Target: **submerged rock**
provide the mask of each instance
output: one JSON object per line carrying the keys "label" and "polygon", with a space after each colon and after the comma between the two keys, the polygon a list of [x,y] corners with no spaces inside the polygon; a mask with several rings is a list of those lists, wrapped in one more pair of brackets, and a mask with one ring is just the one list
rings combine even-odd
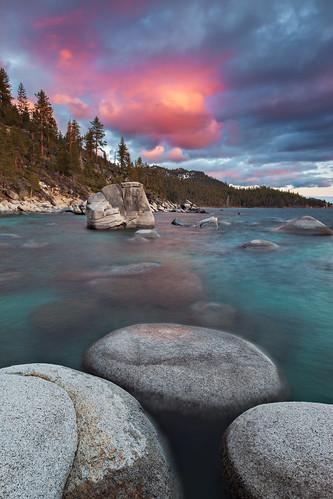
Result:
{"label": "submerged rock", "polygon": [[274,363],[254,345],[242,339],[222,331],[196,327],[171,324],[141,324],[120,329],[111,333],[95,343],[87,352],[84,359],[84,367],[90,372],[113,381],[132,393],[157,420],[170,440],[181,468],[190,468],[185,480],[186,484],[186,496],[191,497],[198,497],[198,487],[202,492],[201,497],[211,497],[218,482],[216,471],[218,456],[218,446],[223,430],[234,418],[245,410],[259,403],[280,400],[284,395],[284,385]]}
{"label": "submerged rock", "polygon": [[138,182],[124,182],[120,184],[111,184],[104,187],[101,192],[89,197],[86,208],[87,220],[87,227],[93,229],[115,229],[126,228],[130,229],[139,228],[153,228],[155,224],[154,217],[149,204],[142,184]]}
{"label": "submerged rock", "polygon": [[273,242],[266,240],[262,240],[258,239],[256,240],[252,240],[248,242],[241,245],[241,248],[246,249],[250,249],[269,250],[275,250],[279,248],[279,245]]}
{"label": "submerged rock", "polygon": [[[69,477],[65,485],[66,475],[62,482],[63,494],[54,495],[51,488],[49,493],[44,495],[34,495],[22,497],[31,499],[49,497],[61,497],[65,499],[103,499],[107,497],[116,497],[120,499],[143,497],[154,497],[170,499],[179,497],[179,492],[165,451],[161,443],[156,429],[144,413],[139,404],[133,397],[114,384],[68,368],[45,364],[32,364],[11,367],[0,370],[0,378],[22,378],[28,387],[38,382],[52,387],[54,391],[60,392],[73,406],[73,420],[77,427],[78,441],[75,457],[73,448]],[[42,385],[37,393],[26,402],[30,414],[31,409],[44,395],[44,389]],[[50,429],[43,430],[40,434],[43,444],[52,445],[53,439],[48,438],[48,432],[55,432],[58,427],[49,423]],[[70,431],[60,434],[62,446],[68,446],[70,442]],[[60,466],[65,457],[58,453],[55,468]],[[41,450],[37,449],[30,454],[32,462]],[[27,445],[26,437],[22,433],[22,447]],[[20,466],[16,472],[16,478],[20,483]],[[64,425],[64,418],[59,418],[58,425]],[[54,396],[53,404],[57,404],[58,397]],[[22,414],[23,421],[28,417],[27,413]]]}
{"label": "submerged rock", "polygon": [[235,320],[237,312],[234,307],[230,305],[225,303],[209,302],[200,301],[191,305],[191,310],[194,318],[196,322],[204,326],[211,327],[215,327],[230,328],[233,324]]}
{"label": "submerged rock", "polygon": [[77,438],[76,417],[73,402],[66,392],[55,384],[38,377],[28,377],[12,374],[6,374],[0,369],[0,497],[6,499],[60,499],[72,466],[77,446]]}
{"label": "submerged rock", "polygon": [[326,225],[320,221],[310,216],[305,216],[293,219],[282,225],[276,228],[275,231],[295,234],[314,235],[333,235],[333,230]]}
{"label": "submerged rock", "polygon": [[158,239],[160,238],[160,234],[154,229],[141,229],[136,231],[135,236],[136,237],[147,239]]}
{"label": "submerged rock", "polygon": [[295,402],[262,405],[251,409],[240,416],[231,424],[224,437],[224,461],[225,473],[230,482],[234,497],[248,499],[276,499],[281,498],[324,499],[333,497],[333,406],[324,404]]}
{"label": "submerged rock", "polygon": [[208,226],[213,226],[217,228],[218,228],[218,218],[214,216],[201,220],[198,224],[198,226],[201,228]]}

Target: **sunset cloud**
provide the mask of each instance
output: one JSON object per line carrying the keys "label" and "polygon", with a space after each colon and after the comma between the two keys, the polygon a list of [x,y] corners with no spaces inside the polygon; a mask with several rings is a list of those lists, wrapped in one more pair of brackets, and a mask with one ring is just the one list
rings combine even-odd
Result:
{"label": "sunset cloud", "polygon": [[333,3],[308,0],[270,1],[263,6],[261,0],[226,2],[215,0],[192,0],[160,2],[153,0],[115,0],[93,4],[87,0],[30,1],[12,0],[2,11],[2,28],[0,32],[1,60],[8,70],[15,90],[21,80],[26,84],[30,99],[42,87],[50,97],[62,125],[71,117],[78,118],[84,131],[97,113],[105,124],[112,151],[122,134],[128,142],[134,157],[142,153],[146,160],[207,171],[220,178],[242,186],[255,182],[283,186],[295,185],[302,186],[332,184],[333,88],[331,57],[333,50]]}

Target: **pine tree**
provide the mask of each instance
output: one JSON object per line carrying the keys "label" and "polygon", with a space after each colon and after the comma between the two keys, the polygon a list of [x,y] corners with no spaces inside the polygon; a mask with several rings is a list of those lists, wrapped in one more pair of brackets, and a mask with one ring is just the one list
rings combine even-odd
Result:
{"label": "pine tree", "polygon": [[89,158],[91,159],[93,155],[94,151],[94,140],[93,133],[91,129],[90,128],[84,137],[84,141],[85,149]]}
{"label": "pine tree", "polygon": [[41,90],[35,94],[37,98],[37,102],[34,109],[33,116],[33,122],[35,126],[38,133],[40,145],[40,153],[42,157],[44,156],[47,148],[49,147],[51,140],[56,138],[58,134],[57,126],[56,122],[54,118],[53,111],[49,98],[43,90]]}
{"label": "pine tree", "polygon": [[28,101],[26,91],[24,87],[22,81],[19,85],[17,95],[17,105],[16,105],[18,112],[21,117],[23,125],[25,125],[29,123],[30,122],[30,118]]}
{"label": "pine tree", "polygon": [[0,107],[4,106],[11,105],[12,97],[11,92],[11,88],[8,75],[6,71],[2,66],[0,69]]}
{"label": "pine tree", "polygon": [[143,167],[143,161],[141,157],[138,157],[135,163],[135,167]]}
{"label": "pine tree", "polygon": [[121,141],[118,145],[117,157],[120,164],[120,166],[124,173],[128,175],[131,168],[131,160],[129,151],[124,139],[124,137],[121,137]]}
{"label": "pine tree", "polygon": [[97,157],[98,153],[98,149],[101,148],[101,149],[108,143],[104,140],[105,136],[104,126],[101,122],[97,116],[96,116],[94,120],[90,122],[91,126],[89,130],[91,133],[91,135],[94,145],[95,156]]}

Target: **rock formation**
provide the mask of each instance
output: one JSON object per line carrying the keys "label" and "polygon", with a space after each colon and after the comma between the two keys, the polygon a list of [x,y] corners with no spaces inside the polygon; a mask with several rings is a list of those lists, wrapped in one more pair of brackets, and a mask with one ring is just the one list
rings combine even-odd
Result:
{"label": "rock formation", "polygon": [[111,184],[106,186],[99,192],[89,197],[86,211],[88,228],[104,230],[111,229],[134,229],[136,228],[149,229],[155,226],[154,216],[151,210],[142,184],[138,182],[124,182],[120,184]]}

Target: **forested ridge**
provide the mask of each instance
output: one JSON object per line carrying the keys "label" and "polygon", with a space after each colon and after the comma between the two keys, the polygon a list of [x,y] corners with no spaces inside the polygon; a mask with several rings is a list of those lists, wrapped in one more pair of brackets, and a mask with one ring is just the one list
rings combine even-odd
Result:
{"label": "forested ridge", "polygon": [[36,92],[33,105],[29,100],[23,84],[21,82],[14,97],[8,75],[4,68],[0,68],[0,200],[15,197],[23,198],[28,196],[45,197],[45,193],[41,187],[44,184],[58,188],[63,194],[76,195],[84,198],[91,192],[97,191],[107,183],[128,180],[136,180],[143,183],[150,198],[158,197],[162,199],[180,203],[188,199],[201,206],[278,207],[306,206],[323,207],[327,205],[323,200],[306,198],[294,193],[282,191],[263,186],[247,189],[234,187],[208,176],[202,172],[179,169],[170,170],[156,165],[149,165],[140,158],[133,160],[123,137],[117,146],[117,152],[115,161],[109,161],[104,151],[106,144],[104,127],[97,115],[90,123],[88,131],[83,135],[77,121],[73,119],[69,121],[64,135],[58,128],[50,100],[43,90]]}

